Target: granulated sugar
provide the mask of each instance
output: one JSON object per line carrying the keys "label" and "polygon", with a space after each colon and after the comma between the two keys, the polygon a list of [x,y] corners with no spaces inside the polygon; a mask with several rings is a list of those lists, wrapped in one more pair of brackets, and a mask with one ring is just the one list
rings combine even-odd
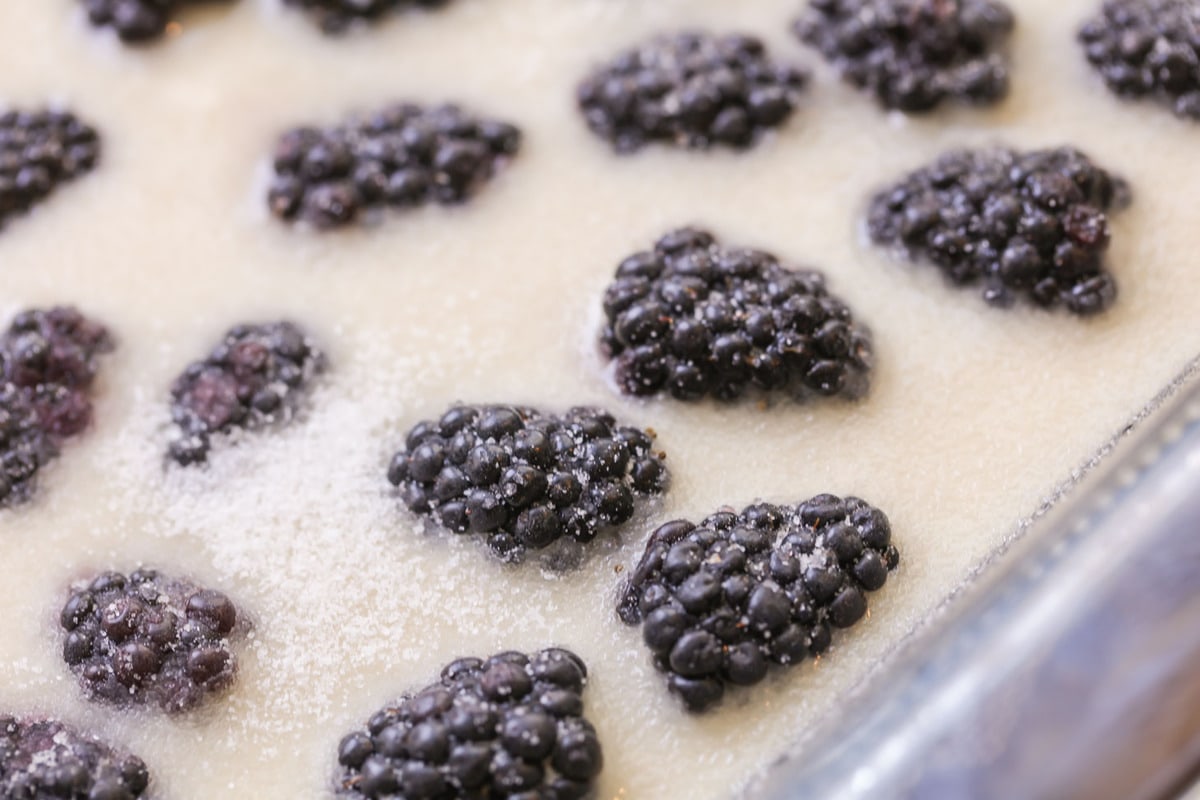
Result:
{"label": "granulated sugar", "polygon": [[[109,325],[119,343],[96,382],[96,422],[45,474],[32,504],[0,514],[0,712],[58,715],[146,758],[161,797],[323,798],[332,791],[337,741],[390,699],[428,684],[453,657],[563,645],[585,658],[592,674],[584,699],[606,750],[598,797],[726,799],[875,669],[881,658],[1195,355],[1200,285],[1193,277],[1199,129],[1155,107],[1121,105],[1090,72],[1072,37],[1093,3],[1015,1],[1013,96],[992,110],[957,110],[911,121],[890,117],[832,76],[787,30],[798,2],[697,0],[461,0],[436,13],[402,15],[364,34],[329,40],[274,2],[245,1],[186,16],[182,35],[143,51],[96,39],[69,4],[7,3],[0,6],[1,96],[24,106],[59,97],[94,122],[106,138],[100,166],[0,233],[0,311],[70,302]],[[902,560],[864,619],[821,657],[731,696],[714,713],[692,718],[666,692],[637,633],[615,616],[619,588],[655,523],[764,499],[789,504],[821,492],[860,496],[888,513]],[[614,392],[593,349],[601,294],[620,260],[676,226],[703,224],[729,244],[767,248],[786,262],[815,266],[874,334],[878,360],[865,401],[728,405],[630,401]],[[627,423],[655,430],[673,477],[670,491],[574,571],[499,564],[476,539],[424,527],[393,495],[385,470],[409,427],[455,403],[522,402],[551,412],[595,402]],[[862,241],[860,223],[871,193],[949,148],[999,143],[1027,149],[1070,143],[1131,183],[1134,205],[1115,218],[1109,264],[1121,288],[1114,308],[1096,318],[985,306],[974,291],[948,288],[934,269],[899,264]],[[455,101],[522,126],[523,151],[465,207],[387,214],[379,225],[325,235],[291,229],[266,212],[262,166],[279,132],[302,122],[328,122],[399,99]],[[624,158],[588,132],[573,106],[573,86],[591,67],[652,33],[685,26],[743,30],[766,36],[775,57],[814,67],[815,77],[792,121],[748,152],[681,153],[654,147]],[[88,705],[61,659],[56,617],[71,581],[103,568],[130,569],[143,563],[229,593],[253,624],[234,689],[196,715],[178,719]],[[218,441],[205,468],[167,466],[169,382],[236,322],[299,321],[330,355],[308,409],[291,425]]]}

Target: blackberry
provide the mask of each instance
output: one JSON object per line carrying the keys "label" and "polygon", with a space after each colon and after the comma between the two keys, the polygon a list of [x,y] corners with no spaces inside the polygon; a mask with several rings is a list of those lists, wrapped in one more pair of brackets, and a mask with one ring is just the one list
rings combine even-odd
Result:
{"label": "blackberry", "polygon": [[1079,31],[1079,38],[1084,47],[1086,56],[1112,91],[1125,98],[1152,97],[1170,105],[1178,116],[1200,120],[1200,4],[1195,0],[1106,0],[1096,17],[1088,21]]}
{"label": "blackberry", "polygon": [[439,681],[376,712],[363,729],[350,733],[339,743],[339,794],[357,798],[404,798],[410,800],[537,798],[544,800],[575,800],[589,795],[593,781],[603,766],[602,749],[594,727],[583,715],[582,695],[588,679],[584,661],[567,650],[552,648],[528,655],[516,652],[504,652],[487,659],[461,658],[444,667]]}
{"label": "blackberry", "polygon": [[955,285],[983,284],[984,299],[995,306],[1009,306],[1021,295],[1043,308],[1061,304],[1074,314],[1087,315],[1104,311],[1116,300],[1116,282],[1102,261],[1111,237],[1106,212],[1129,202],[1128,186],[1071,147],[1025,152],[1002,149],[951,152],[874,196],[868,214],[868,233],[876,243],[894,246],[910,258],[932,261]]}
{"label": "blackberry", "polygon": [[850,85],[872,92],[882,107],[911,113],[931,111],[945,100],[979,105],[995,103],[1008,93],[1009,71],[1007,59],[998,52],[1014,28],[1014,17],[1008,6],[994,0],[813,0],[793,28],[800,39],[817,49]]}
{"label": "blackberry", "polygon": [[97,356],[112,349],[112,340],[106,328],[69,307],[58,307],[47,310],[28,310],[18,314],[0,337],[0,508],[29,499],[34,490],[37,472],[58,454],[64,440],[79,434],[91,420],[92,410],[89,391],[97,370]]}
{"label": "blackberry", "polygon": [[304,220],[322,229],[348,225],[367,212],[387,207],[408,208],[434,203],[449,205],[465,203],[477,192],[519,151],[521,132],[510,123],[476,117],[454,105],[424,107],[404,102],[327,129],[300,127],[283,134],[274,152],[275,176],[268,193],[268,205],[274,214],[287,221]]}
{"label": "blackberry", "polygon": [[783,125],[795,109],[809,76],[803,69],[770,61],[763,41],[751,36],[736,34],[718,36],[694,31],[659,36],[620,54],[588,76],[577,89],[577,102],[590,129],[620,152],[632,152],[655,140],[681,147],[703,149],[721,145],[740,149],[752,146],[766,131]]}
{"label": "blackberry", "polygon": [[206,358],[189,365],[171,386],[171,414],[178,431],[169,448],[170,457],[183,466],[207,460],[214,434],[229,433],[237,429],[252,430],[271,424],[288,422],[295,416],[316,375],[324,368],[326,358],[304,331],[294,323],[282,321],[262,324],[243,324],[232,327]]}
{"label": "blackberry", "polygon": [[527,551],[545,548],[565,536],[579,543],[591,542],[602,530],[623,524],[633,516],[638,498],[664,492],[668,477],[663,454],[654,452],[651,433],[618,424],[610,414],[597,408],[573,408],[560,417],[530,408],[496,405],[452,406],[438,421],[419,422],[407,435],[406,445],[391,461],[387,476],[411,511],[426,516],[454,532],[486,535],[490,549],[506,560],[519,561]]}
{"label": "blackberry", "polygon": [[222,0],[82,0],[90,22],[97,27],[111,27],[122,41],[129,43],[142,43],[159,38],[163,35],[176,12],[183,6],[218,2]]}
{"label": "blackberry", "polygon": [[151,569],[139,569],[127,575],[109,571],[74,586],[60,614],[60,624],[64,631],[63,658],[91,699],[124,706],[153,704],[170,713],[191,710],[233,683],[237,661],[230,648],[231,639],[242,632],[239,612],[227,595],[183,580],[166,577]]}
{"label": "blackberry", "polygon": [[38,720],[22,721],[10,716],[0,715],[0,796],[6,800],[39,800],[53,798],[64,800],[133,800],[144,795],[150,780],[146,765],[140,758],[121,752],[95,737],[81,733],[56,720]]}
{"label": "blackberry", "polygon": [[59,186],[92,170],[99,159],[100,138],[96,130],[69,111],[60,109],[31,111],[10,110],[0,115],[0,228],[11,218],[26,212],[45,199]]}
{"label": "blackberry", "polygon": [[448,5],[451,0],[284,0],[284,4],[308,13],[322,31],[328,34],[335,34],[343,32],[355,24],[374,24],[389,14],[410,9],[435,9]]}
{"label": "blackberry", "polygon": [[666,391],[680,400],[697,400],[706,396],[732,401],[752,387],[766,391],[787,391],[799,398],[810,393],[859,397],[866,392],[871,361],[871,338],[868,330],[854,319],[845,303],[827,291],[820,272],[788,268],[769,252],[722,247],[708,231],[685,227],[663,236],[652,249],[631,255],[622,262],[604,296],[605,323],[600,337],[602,350],[615,362],[616,381],[625,394],[647,396]]}
{"label": "blackberry", "polygon": [[[106,328],[71,307],[56,307],[46,310],[28,310],[17,315],[0,338],[0,362],[4,381],[28,392],[40,401],[54,387],[70,390],[85,390],[91,385],[96,373],[96,356],[112,350],[112,340]],[[48,428],[57,435],[68,436],[79,432],[88,421],[72,415],[54,415],[52,403],[39,403],[39,412]]]}
{"label": "blackberry", "polygon": [[860,620],[867,611],[866,594],[882,587],[900,558],[891,542],[891,527],[884,513],[859,499],[824,494],[794,506],[750,505],[739,513],[724,508],[695,525],[683,519],[667,523],[654,532],[619,601],[618,614],[627,625],[642,624],[642,635],[657,667],[668,675],[668,685],[690,711],[702,712],[721,701],[727,685],[748,686],[762,681],[772,664],[787,666],[828,649],[834,628],[848,628]]}
{"label": "blackberry", "polygon": [[0,388],[0,509],[28,500],[34,491],[37,472],[58,454],[58,447],[41,426],[36,411],[27,395],[8,383]]}

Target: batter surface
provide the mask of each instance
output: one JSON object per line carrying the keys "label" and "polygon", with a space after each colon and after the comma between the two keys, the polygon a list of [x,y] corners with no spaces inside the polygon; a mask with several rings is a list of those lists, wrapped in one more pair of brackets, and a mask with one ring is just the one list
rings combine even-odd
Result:
{"label": "batter surface", "polygon": [[[100,733],[146,758],[161,797],[323,798],[330,791],[338,739],[392,697],[427,684],[452,657],[560,645],[580,653],[593,670],[585,701],[607,751],[600,798],[727,798],[876,668],[880,658],[1199,351],[1195,241],[1200,129],[1153,105],[1122,105],[1092,75],[1073,37],[1092,0],[1015,0],[1012,96],[993,110],[952,110],[915,120],[891,117],[839,81],[787,32],[798,0],[502,0],[460,0],[439,13],[402,15],[366,34],[331,40],[271,0],[247,0],[186,15],[180,35],[141,51],[89,30],[76,3],[0,3],[0,97],[19,107],[60,99],[98,126],[106,138],[100,167],[0,233],[0,312],[71,302],[109,325],[120,342],[99,376],[95,425],[45,473],[35,502],[0,514],[0,710],[57,716]],[[765,499],[791,503],[821,491],[860,495],[889,513],[903,562],[862,621],[823,658],[783,673],[699,719],[685,715],[666,691],[635,631],[620,624],[613,611],[621,574],[635,563],[652,522]],[[600,295],[619,260],[675,226],[702,223],[728,243],[760,247],[826,271],[830,285],[873,329],[879,358],[865,402],[722,406],[622,399],[606,381],[594,348]],[[529,403],[552,410],[594,402],[657,432],[675,478],[663,504],[575,574],[507,567],[486,558],[477,542],[424,533],[390,493],[383,471],[408,427],[457,401]],[[1110,261],[1122,294],[1099,318],[987,308],[974,292],[948,288],[934,269],[899,264],[864,243],[859,226],[870,192],[950,147],[997,143],[1029,148],[1071,143],[1131,182],[1135,204],[1114,217]],[[395,99],[453,100],[523,127],[523,152],[468,206],[391,215],[381,227],[318,235],[293,231],[267,214],[263,162],[279,132],[300,122],[326,124]],[[182,720],[86,704],[60,656],[55,618],[73,578],[144,563],[226,591],[255,622],[236,687],[221,703]],[[789,125],[745,154],[652,149],[620,159],[586,130],[573,105],[573,86],[592,66],[647,35],[684,26],[760,33],[776,56],[816,68],[807,99]],[[164,469],[169,381],[237,321],[300,320],[330,353],[330,371],[304,421],[214,453],[208,470]]]}

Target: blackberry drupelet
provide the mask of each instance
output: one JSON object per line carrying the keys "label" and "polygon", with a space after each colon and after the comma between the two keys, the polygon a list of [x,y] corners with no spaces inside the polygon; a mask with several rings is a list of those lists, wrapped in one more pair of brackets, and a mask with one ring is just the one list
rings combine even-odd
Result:
{"label": "blackberry drupelet", "polygon": [[883,107],[911,113],[931,111],[945,100],[980,105],[994,103],[1008,94],[1009,70],[1007,59],[998,52],[1014,28],[1014,16],[1007,6],[994,0],[811,0],[808,9],[794,25],[797,37],[817,49],[848,83],[871,92]]}
{"label": "blackberry drupelet", "polygon": [[63,800],[132,800],[143,796],[150,781],[149,772],[140,758],[119,751],[97,738],[83,734],[55,720],[22,721],[10,716],[0,715],[0,796],[6,800],[41,800],[51,798]]}
{"label": "blackberry drupelet", "polygon": [[755,37],[735,34],[717,36],[704,33],[688,32],[660,36],[620,54],[588,76],[577,89],[577,102],[590,129],[624,154],[656,141],[682,147],[701,149],[722,145],[740,149],[752,146],[767,130],[782,126],[794,111],[809,75],[799,68],[770,61],[764,43]]}
{"label": "blackberry drupelet", "polygon": [[1112,91],[1123,97],[1152,97],[1171,106],[1177,116],[1200,120],[1200,3],[1195,0],[1105,0],[1097,16],[1087,22],[1078,33],[1088,59]]}
{"label": "blackberry drupelet", "polygon": [[0,228],[12,217],[26,212],[45,199],[61,185],[90,171],[99,160],[100,138],[95,129],[67,110],[11,111],[0,114]]}
{"label": "blackberry drupelet", "polygon": [[60,624],[64,631],[63,658],[91,699],[119,705],[156,705],[169,714],[191,710],[233,684],[237,661],[230,648],[231,640],[243,631],[237,608],[224,594],[142,568],[126,576],[116,572],[103,572],[90,581],[75,585],[60,614]]}
{"label": "blackberry drupelet", "polygon": [[171,415],[179,431],[169,448],[170,457],[183,466],[206,461],[215,435],[242,429],[253,430],[272,424],[283,424],[294,418],[316,377],[325,367],[325,358],[312,339],[295,323],[281,322],[239,325],[232,327],[205,359],[190,364],[174,382],[171,389]]}
{"label": "blackberry drupelet", "polygon": [[106,329],[71,307],[58,307],[47,310],[28,310],[18,314],[0,337],[0,508],[22,502],[33,495],[38,471],[56,456],[65,440],[80,433],[91,421],[92,409],[89,392],[97,370],[97,356],[113,349],[112,339]]}
{"label": "blackberry drupelet", "polygon": [[377,711],[363,729],[347,735],[338,746],[340,794],[357,798],[403,798],[407,800],[489,799],[575,800],[588,796],[594,779],[603,767],[602,749],[594,727],[583,715],[582,693],[587,682],[587,668],[580,658],[564,649],[550,648],[528,656],[517,652],[504,652],[487,659],[461,658],[444,667],[440,681]]}
{"label": "blackberry drupelet", "polygon": [[232,0],[81,0],[84,6],[91,24],[97,27],[111,27],[122,41],[129,44],[144,43],[161,37],[180,8],[189,5],[228,3]]}
{"label": "blackberry drupelet", "polygon": [[565,537],[580,543],[591,542],[602,530],[623,524],[633,516],[638,498],[662,493],[668,480],[663,453],[654,453],[651,433],[618,424],[610,414],[597,408],[574,408],[560,416],[522,407],[483,405],[451,407],[438,421],[421,421],[408,433],[405,448],[392,457],[387,476],[410,509],[457,533],[484,534],[492,551],[507,561],[519,561],[527,551],[543,549]]}
{"label": "blackberry drupelet", "polygon": [[340,33],[357,24],[375,23],[390,13],[412,9],[435,9],[448,5],[451,0],[284,0],[285,5],[291,6],[307,13],[324,33],[331,34]]}
{"label": "blackberry drupelet", "polygon": [[275,176],[268,193],[268,205],[274,214],[287,221],[304,220],[321,229],[351,224],[364,213],[386,207],[408,208],[435,203],[447,205],[466,203],[519,151],[521,132],[510,123],[476,117],[453,105],[426,107],[410,104],[399,104],[327,129],[300,127],[283,134],[274,153]]}
{"label": "blackberry drupelet", "polygon": [[882,587],[899,560],[886,515],[858,498],[819,495],[795,506],[750,505],[739,513],[724,508],[696,525],[684,520],[669,522],[653,532],[641,560],[622,593],[617,611],[625,624],[641,624],[643,637],[657,667],[667,674],[669,687],[693,713],[707,710],[721,701],[727,685],[748,686],[762,681],[772,664],[789,666],[829,648],[833,628],[849,628],[867,613],[866,594]]}
{"label": "blackberry drupelet", "polygon": [[708,231],[685,227],[663,236],[652,250],[636,253],[623,260],[604,296],[605,323],[600,337],[602,350],[615,362],[615,377],[623,393],[648,397],[666,391],[680,400],[697,400],[706,396],[732,401],[751,389],[788,392],[799,398],[811,394],[859,397],[866,392],[871,361],[871,338],[868,330],[854,319],[846,304],[826,290],[824,277],[817,271],[790,269],[769,252],[722,247]]}
{"label": "blackberry drupelet", "polygon": [[983,297],[994,306],[1010,306],[1020,295],[1045,308],[1061,304],[1075,314],[1088,315],[1106,310],[1116,298],[1116,283],[1102,260],[1111,239],[1106,211],[1128,204],[1128,186],[1071,147],[1025,152],[1003,149],[951,152],[874,196],[868,214],[868,233],[875,242],[896,247],[909,258],[932,261],[955,285],[972,285],[983,281]]}

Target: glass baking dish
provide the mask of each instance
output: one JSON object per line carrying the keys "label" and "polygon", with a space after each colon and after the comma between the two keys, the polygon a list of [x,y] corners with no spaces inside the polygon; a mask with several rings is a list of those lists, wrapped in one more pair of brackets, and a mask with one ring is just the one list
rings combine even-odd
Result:
{"label": "glass baking dish", "polygon": [[788,800],[795,798],[865,799],[894,798],[1120,798],[1130,800],[1181,796],[1200,763],[1200,478],[1200,383],[1196,361],[1090,462],[1083,478],[984,563],[976,577],[944,602],[935,617],[909,635],[842,706],[843,713],[827,716],[746,793],[748,797]]}

